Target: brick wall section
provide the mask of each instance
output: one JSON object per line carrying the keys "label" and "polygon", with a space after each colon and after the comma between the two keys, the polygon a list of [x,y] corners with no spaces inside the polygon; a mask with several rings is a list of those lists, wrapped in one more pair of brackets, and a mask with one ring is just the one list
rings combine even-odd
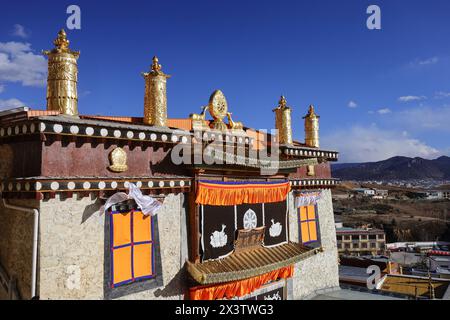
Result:
{"label": "brick wall section", "polygon": [[327,178],[331,178],[331,170],[330,163],[328,162],[323,162],[325,163],[319,164],[314,166],[315,175],[313,176],[308,176],[307,173],[307,166],[302,166],[298,168],[296,172],[289,175],[289,178],[294,179],[307,179],[309,178],[314,179]]}
{"label": "brick wall section", "polygon": [[2,144],[0,139],[0,178],[23,177],[39,176],[41,173],[41,157],[42,143],[38,140],[24,140],[17,140],[9,144]]}
{"label": "brick wall section", "polygon": [[[109,143],[73,142],[59,140],[46,142],[42,154],[42,175],[62,177],[67,176],[87,176],[106,177],[129,176],[148,176],[162,174],[176,175],[185,173],[182,167],[172,164],[169,149],[163,146],[142,146],[138,144],[122,144],[118,145]],[[118,173],[111,172],[108,168],[111,164],[109,158],[109,153],[119,146],[123,148],[127,154],[127,161],[128,169],[126,172]]]}

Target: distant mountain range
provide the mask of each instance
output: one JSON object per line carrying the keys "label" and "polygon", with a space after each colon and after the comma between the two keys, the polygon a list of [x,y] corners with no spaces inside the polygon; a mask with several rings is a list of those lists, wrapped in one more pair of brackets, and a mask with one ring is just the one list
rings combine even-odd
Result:
{"label": "distant mountain range", "polygon": [[332,165],[333,177],[339,178],[343,180],[354,180],[358,181],[377,180],[429,180],[450,180],[450,157],[443,156],[433,160],[429,160],[418,157],[414,158],[396,156],[383,161],[362,163],[350,163],[336,164]]}

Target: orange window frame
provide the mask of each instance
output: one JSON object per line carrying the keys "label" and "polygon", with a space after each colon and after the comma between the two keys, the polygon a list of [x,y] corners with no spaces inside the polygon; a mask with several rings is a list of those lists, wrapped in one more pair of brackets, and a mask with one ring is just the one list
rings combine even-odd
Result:
{"label": "orange window frame", "polygon": [[154,224],[153,217],[149,216],[144,216],[142,211],[132,209],[124,211],[110,211],[110,239],[111,255],[110,259],[111,273],[111,287],[114,288],[123,285],[148,279],[155,278],[155,258],[154,235]]}
{"label": "orange window frame", "polygon": [[316,244],[320,244],[320,229],[318,217],[318,210],[317,205],[310,205],[308,206],[302,206],[298,208],[299,228],[299,240],[302,244],[309,245]]}

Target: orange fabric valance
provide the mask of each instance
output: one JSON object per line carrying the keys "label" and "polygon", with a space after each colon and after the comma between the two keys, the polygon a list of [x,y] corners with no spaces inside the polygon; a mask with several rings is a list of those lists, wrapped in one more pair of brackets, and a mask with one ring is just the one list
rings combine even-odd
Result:
{"label": "orange fabric valance", "polygon": [[234,297],[241,297],[251,293],[258,289],[270,281],[275,281],[279,279],[286,279],[292,277],[294,272],[294,266],[293,265],[278,269],[262,275],[243,280],[225,283],[214,286],[205,286],[190,288],[189,295],[191,300],[214,300],[226,298],[230,299]]}
{"label": "orange fabric valance", "polygon": [[291,189],[289,181],[265,182],[221,182],[199,181],[196,200],[196,204],[222,206],[237,205],[245,203],[249,204],[256,203],[266,203],[279,202],[285,200]]}

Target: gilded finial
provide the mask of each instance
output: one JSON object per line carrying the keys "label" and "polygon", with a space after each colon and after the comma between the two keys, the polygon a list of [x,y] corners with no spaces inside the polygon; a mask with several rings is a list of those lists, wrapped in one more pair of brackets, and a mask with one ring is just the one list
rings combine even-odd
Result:
{"label": "gilded finial", "polygon": [[157,56],[154,56],[152,61],[153,61],[151,68],[152,71],[158,73],[159,73],[162,71],[162,67],[159,63],[159,60]]}
{"label": "gilded finial", "polygon": [[54,43],[55,47],[61,50],[65,51],[68,49],[70,41],[67,38],[67,37],[66,33],[64,29],[61,29],[58,34],[57,38],[55,39],[53,43]]}
{"label": "gilded finial", "polygon": [[279,107],[282,107],[283,108],[287,106],[287,102],[286,98],[282,95],[279,101]]}
{"label": "gilded finial", "polygon": [[278,105],[273,111],[280,110],[289,109],[289,107],[287,105],[287,99],[282,95],[279,100]]}
{"label": "gilded finial", "polygon": [[315,112],[314,106],[312,105],[310,105],[308,111],[307,115],[303,118],[305,119],[306,118],[320,118],[320,116],[318,116]]}
{"label": "gilded finial", "polygon": [[43,51],[43,54],[47,55],[47,56],[51,54],[66,53],[72,54],[75,58],[79,58],[80,52],[78,51],[74,51],[70,50],[69,46],[70,42],[67,38],[67,35],[64,29],[61,29],[58,33],[57,37],[53,42],[53,43],[55,47],[54,49],[50,51],[46,50]]}

